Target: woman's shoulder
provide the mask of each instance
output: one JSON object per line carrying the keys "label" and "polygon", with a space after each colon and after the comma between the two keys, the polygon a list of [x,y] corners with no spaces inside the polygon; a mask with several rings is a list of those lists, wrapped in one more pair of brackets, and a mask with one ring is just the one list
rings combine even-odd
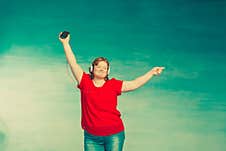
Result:
{"label": "woman's shoulder", "polygon": [[76,87],[81,88],[82,88],[88,85],[90,85],[91,81],[90,75],[85,72],[83,72],[82,78],[80,84]]}
{"label": "woman's shoulder", "polygon": [[84,70],[83,75],[83,76],[87,78],[88,76],[90,79],[90,74],[85,72]]}
{"label": "woman's shoulder", "polygon": [[114,78],[112,78],[108,81],[111,83],[115,83],[122,82],[122,80],[117,79],[113,77]]}
{"label": "woman's shoulder", "polygon": [[90,74],[89,74],[85,72],[83,72],[82,79],[83,81],[87,81],[91,80]]}

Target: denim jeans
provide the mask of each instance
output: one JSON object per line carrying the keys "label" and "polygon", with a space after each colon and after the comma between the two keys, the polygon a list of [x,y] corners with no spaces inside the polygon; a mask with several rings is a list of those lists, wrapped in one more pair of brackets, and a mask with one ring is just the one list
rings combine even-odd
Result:
{"label": "denim jeans", "polygon": [[86,131],[84,131],[84,151],[121,151],[123,150],[123,146],[125,138],[125,136],[124,131],[120,132],[119,133],[107,136],[97,136],[90,134]]}

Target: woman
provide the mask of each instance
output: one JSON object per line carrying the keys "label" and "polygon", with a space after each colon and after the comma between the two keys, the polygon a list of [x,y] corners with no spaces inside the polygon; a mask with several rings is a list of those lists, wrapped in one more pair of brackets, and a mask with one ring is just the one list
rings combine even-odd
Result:
{"label": "woman", "polygon": [[131,81],[126,81],[118,80],[114,78],[108,80],[108,76],[110,69],[109,63],[106,58],[100,57],[95,59],[92,64],[90,68],[90,74],[85,73],[81,67],[77,62],[75,55],[73,53],[69,43],[70,35],[66,36],[68,37],[64,39],[60,38],[61,32],[59,38],[63,45],[66,58],[70,66],[72,72],[78,84],[78,88],[80,89],[81,93],[81,99],[82,119],[81,124],[84,131],[84,151],[122,151],[125,137],[123,123],[120,117],[120,113],[117,109],[117,98],[122,92],[126,92],[134,90],[140,87],[153,77],[152,76],[160,74],[165,67],[155,67],[153,68],[145,74]]}

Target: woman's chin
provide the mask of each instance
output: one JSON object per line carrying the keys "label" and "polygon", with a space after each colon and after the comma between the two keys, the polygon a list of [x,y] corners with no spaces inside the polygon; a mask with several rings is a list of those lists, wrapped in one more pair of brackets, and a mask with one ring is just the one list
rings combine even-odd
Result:
{"label": "woman's chin", "polygon": [[96,78],[101,79],[103,79],[107,76],[103,75],[95,75]]}

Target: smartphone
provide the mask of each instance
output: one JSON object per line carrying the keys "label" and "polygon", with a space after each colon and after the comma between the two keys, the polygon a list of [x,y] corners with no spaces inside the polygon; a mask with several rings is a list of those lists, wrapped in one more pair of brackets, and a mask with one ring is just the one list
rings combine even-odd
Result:
{"label": "smartphone", "polygon": [[63,34],[60,35],[60,38],[64,39],[68,37],[67,36],[71,33],[67,31],[65,31],[61,33]]}

